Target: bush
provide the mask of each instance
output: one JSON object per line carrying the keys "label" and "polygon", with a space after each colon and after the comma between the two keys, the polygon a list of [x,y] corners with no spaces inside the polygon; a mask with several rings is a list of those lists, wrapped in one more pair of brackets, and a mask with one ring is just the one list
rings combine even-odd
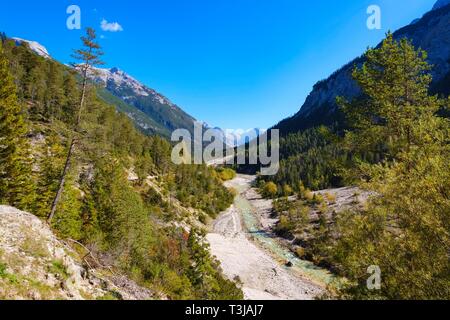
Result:
{"label": "bush", "polygon": [[300,201],[290,202],[286,199],[276,201],[274,207],[276,211],[280,214],[280,218],[279,222],[276,227],[276,231],[277,233],[285,236],[292,233],[296,232],[301,231],[306,227],[310,220],[309,212],[309,208],[303,205]]}
{"label": "bush", "polygon": [[276,184],[270,181],[265,184],[263,190],[263,195],[268,198],[272,198],[272,199],[276,197],[278,193],[278,188]]}
{"label": "bush", "polygon": [[335,194],[330,193],[326,193],[325,196],[326,200],[331,204],[335,204],[337,199],[337,195]]}
{"label": "bush", "polygon": [[0,278],[5,278],[7,275],[7,268],[6,264],[0,263]]}
{"label": "bush", "polygon": [[284,185],[283,188],[283,195],[289,197],[287,196],[291,196],[293,193],[293,189],[288,185]]}
{"label": "bush", "polygon": [[220,178],[223,181],[228,181],[234,179],[236,176],[236,171],[232,170],[234,169],[226,168],[221,168],[217,170]]}
{"label": "bush", "polygon": [[313,201],[314,199],[315,194],[308,189],[306,189],[303,195],[303,199],[305,199],[307,201]]}
{"label": "bush", "polygon": [[299,247],[295,249],[295,252],[297,256],[301,259],[305,258],[306,254],[306,250],[303,247]]}

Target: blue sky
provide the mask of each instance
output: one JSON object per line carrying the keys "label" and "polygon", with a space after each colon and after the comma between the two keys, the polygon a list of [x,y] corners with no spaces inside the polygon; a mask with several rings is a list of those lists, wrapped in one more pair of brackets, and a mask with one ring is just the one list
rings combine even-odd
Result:
{"label": "blue sky", "polygon": [[[37,41],[46,46],[52,56],[63,62],[69,62],[72,48],[79,46],[80,31],[66,29],[66,8],[74,3],[81,8],[82,27],[94,26],[104,38],[100,40],[105,52],[104,59],[108,67],[119,67],[150,87],[159,91],[196,118],[212,125],[230,129],[259,127],[266,128],[297,112],[314,84],[380,41],[388,30],[396,30],[431,9],[436,0],[316,0],[312,1],[294,0],[87,0],[33,1],[17,0],[4,3],[0,14],[0,29],[9,35]],[[372,4],[379,5],[382,11],[382,30],[371,30],[366,27],[367,7]],[[99,25],[103,19],[121,24],[122,32],[103,32]]]}

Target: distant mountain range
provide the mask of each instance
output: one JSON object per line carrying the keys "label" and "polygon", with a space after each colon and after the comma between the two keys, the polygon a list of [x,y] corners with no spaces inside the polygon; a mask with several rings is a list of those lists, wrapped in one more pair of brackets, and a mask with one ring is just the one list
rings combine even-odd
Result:
{"label": "distant mountain range", "polygon": [[[170,137],[172,131],[176,129],[186,129],[193,133],[195,119],[180,108],[163,95],[146,86],[123,71],[117,68],[105,69],[95,68],[91,74],[91,79],[99,86],[98,93],[101,98],[110,104],[115,105],[118,110],[128,115],[140,129],[149,134],[158,134],[166,137]],[[27,43],[32,51],[41,56],[48,59],[53,59],[48,51],[44,46],[37,42],[18,38],[13,38],[17,44]]]}
{"label": "distant mountain range", "polygon": [[[282,121],[275,126],[284,134],[300,131],[319,125],[329,125],[342,122],[343,116],[339,111],[336,102],[336,97],[341,96],[352,99],[362,93],[350,75],[355,66],[361,65],[364,61],[364,57],[358,57],[334,73],[330,77],[315,84],[312,91],[298,113],[293,116]],[[439,0],[430,12],[426,13],[422,18],[416,20],[411,24],[393,33],[395,39],[407,38],[411,40],[415,46],[423,49],[428,52],[428,62],[433,65],[432,76],[433,74],[432,92],[446,95],[450,95],[450,0]]]}
{"label": "distant mountain range", "polygon": [[220,136],[227,146],[232,147],[237,147],[247,143],[255,139],[266,132],[266,130],[255,128],[246,130],[240,129],[235,130],[231,129],[226,130],[219,128],[214,128],[217,132],[218,136]]}
{"label": "distant mountain range", "polygon": [[[180,108],[163,95],[146,86],[118,68],[106,69],[95,68],[91,76],[93,80],[113,96],[121,100],[119,109],[127,113],[142,129],[165,136],[170,136],[172,131],[180,128],[187,129],[192,133],[195,119]],[[100,92],[101,96],[110,103],[116,104],[114,100],[104,92]]]}
{"label": "distant mountain range", "polygon": [[[185,112],[163,95],[148,87],[131,76],[118,68],[105,69],[103,68],[92,68],[89,76],[93,82],[97,84],[97,95],[106,102],[115,106],[117,110],[125,114],[132,119],[136,126],[148,134],[156,134],[169,138],[173,130],[180,129],[186,129],[193,134],[194,124],[197,120]],[[224,143],[227,147],[236,147],[245,143],[257,137],[264,131],[260,129],[238,130],[224,130],[220,128],[215,128],[210,126],[206,123],[202,123],[203,130],[214,129],[215,133]],[[53,59],[46,48],[38,42],[27,40],[20,38],[12,38],[18,45],[26,43],[32,51],[38,55],[47,59]],[[194,143],[203,145],[208,142],[204,143],[197,138]]]}

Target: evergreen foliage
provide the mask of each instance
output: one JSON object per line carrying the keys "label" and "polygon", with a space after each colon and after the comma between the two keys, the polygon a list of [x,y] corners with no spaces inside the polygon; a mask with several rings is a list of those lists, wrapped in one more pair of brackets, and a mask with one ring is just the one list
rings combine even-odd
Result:
{"label": "evergreen foliage", "polygon": [[[365,93],[363,109],[360,100],[343,104],[355,131],[346,133],[345,142],[350,150],[375,150],[383,152],[382,162],[374,165],[360,160],[359,170],[362,186],[375,194],[362,212],[350,211],[339,219],[336,229],[340,237],[333,247],[332,257],[341,271],[351,282],[342,295],[358,298],[417,299],[450,299],[450,266],[449,262],[450,238],[450,126],[449,120],[436,115],[444,102],[427,93],[431,79],[429,73],[430,67],[426,62],[426,53],[421,50],[416,50],[408,40],[395,41],[389,33],[387,38],[379,49],[369,49],[366,54],[367,60],[363,67],[354,71],[354,76]],[[366,286],[367,268],[372,265],[378,265],[382,272],[382,290],[369,291]]]}
{"label": "evergreen foliage", "polygon": [[347,178],[343,171],[344,168],[349,166],[352,162],[352,155],[344,150],[338,142],[341,138],[336,130],[321,126],[315,128],[293,134],[280,138],[280,169],[275,176],[261,177],[262,180],[274,182],[278,187],[279,191],[278,195],[282,197],[284,188],[288,187],[296,192],[300,192],[300,186],[305,186],[314,190],[318,190],[333,187],[340,187],[344,185]]}
{"label": "evergreen foliage", "polygon": [[[284,137],[281,143],[282,163],[279,175],[259,180],[259,185],[265,195],[272,198],[287,196],[286,185],[298,193],[298,201],[288,201],[286,197],[274,201],[275,213],[281,218],[275,230],[284,237],[300,236],[302,245],[298,250],[299,255],[331,269],[348,280],[339,290],[340,297],[348,299],[450,299],[450,121],[444,116],[450,101],[430,94],[431,75],[426,52],[415,48],[406,38],[396,42],[389,33],[380,47],[367,50],[364,64],[354,69],[353,75],[364,95],[349,102],[339,97],[338,102],[347,118],[348,130],[343,133],[321,127]],[[340,183],[357,185],[371,194],[366,204],[349,209],[330,218],[327,206],[337,200],[332,196],[323,197],[308,190],[340,185]],[[381,290],[371,290],[367,287],[368,269],[377,265],[381,271]],[[318,216],[313,220],[307,215],[308,210]],[[307,228],[308,237],[301,237]]]}
{"label": "evergreen foliage", "polygon": [[28,128],[24,114],[17,97],[15,85],[9,69],[9,62],[4,53],[0,43],[0,203],[11,204],[23,209],[27,209],[33,199],[33,184],[30,178],[31,174],[30,147],[26,137],[28,133]]}
{"label": "evergreen foliage", "polygon": [[[51,225],[59,236],[81,242],[102,258],[104,263],[128,275],[140,284],[162,292],[172,299],[242,299],[242,293],[235,283],[224,279],[218,264],[209,254],[201,232],[190,237],[176,222],[182,223],[184,218],[178,206],[169,204],[178,201],[180,205],[214,216],[232,203],[234,197],[224,188],[217,172],[204,166],[175,166],[171,161],[171,144],[163,138],[156,136],[146,136],[137,130],[129,118],[99,98],[94,87],[86,87],[85,104],[78,123],[77,117],[83,88],[77,83],[80,77],[69,68],[54,61],[37,56],[25,44],[19,45],[6,39],[4,43],[4,52],[0,56],[0,91],[1,169],[0,194],[2,203],[19,206],[45,219],[48,215],[59,186],[74,131],[82,138],[77,140],[77,150],[71,159],[59,205]],[[129,181],[130,170],[138,176],[138,180]],[[149,179],[158,187],[157,191],[147,183]]]}

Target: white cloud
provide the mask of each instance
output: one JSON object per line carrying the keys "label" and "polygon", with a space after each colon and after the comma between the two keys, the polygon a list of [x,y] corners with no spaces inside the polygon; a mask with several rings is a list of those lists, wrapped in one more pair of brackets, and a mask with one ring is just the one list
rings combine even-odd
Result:
{"label": "white cloud", "polygon": [[121,25],[117,22],[110,23],[105,19],[103,19],[101,23],[101,29],[106,32],[118,32],[123,31],[123,29]]}

